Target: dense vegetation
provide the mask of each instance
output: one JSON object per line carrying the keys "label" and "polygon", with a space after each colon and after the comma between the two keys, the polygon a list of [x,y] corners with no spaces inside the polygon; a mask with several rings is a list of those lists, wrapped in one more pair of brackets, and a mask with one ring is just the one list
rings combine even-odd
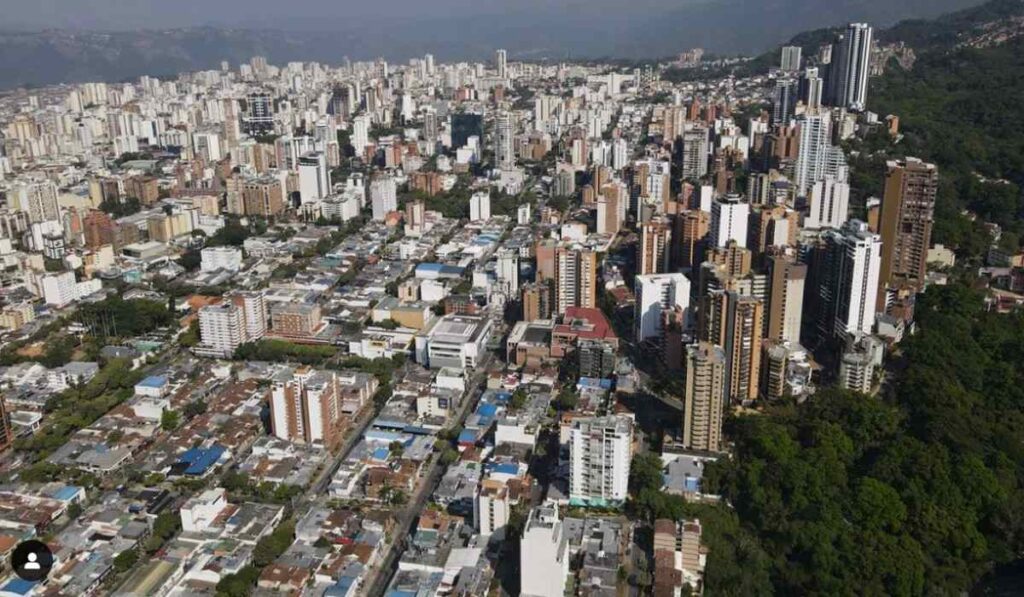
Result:
{"label": "dense vegetation", "polygon": [[82,304],[74,316],[74,320],[89,327],[92,335],[100,337],[130,337],[148,333],[158,328],[171,325],[176,320],[165,303],[146,299],[124,300],[119,296],[112,296],[100,302]]}
{"label": "dense vegetation", "polygon": [[735,507],[744,532],[757,536],[757,549],[739,565],[732,550],[710,554],[708,573],[731,583],[709,583],[709,593],[738,594],[766,572],[776,594],[946,594],[966,589],[995,563],[1010,561],[1024,548],[1024,372],[1018,367],[1024,350],[1024,316],[984,313],[980,296],[962,285],[931,289],[919,300],[920,333],[905,341],[905,371],[885,400],[832,390],[820,393],[804,404],[772,406],[765,415],[733,419],[727,432],[735,444],[735,456],[709,469],[706,481]]}
{"label": "dense vegetation", "polygon": [[1024,230],[1020,220],[1024,210],[1020,187],[1024,182],[1024,139],[1019,134],[1024,128],[1024,107],[1019,101],[1024,95],[1024,39],[1019,38],[1004,45],[981,49],[963,49],[948,53],[942,50],[929,51],[922,54],[912,70],[906,71],[893,66],[884,77],[873,80],[869,99],[872,109],[882,114],[899,114],[904,137],[896,147],[886,149],[891,153],[917,156],[936,163],[940,168],[941,182],[936,231],[937,240],[957,246],[969,246],[967,254],[977,251],[976,241],[971,247],[972,227],[959,217],[958,210],[965,208],[1019,236]]}

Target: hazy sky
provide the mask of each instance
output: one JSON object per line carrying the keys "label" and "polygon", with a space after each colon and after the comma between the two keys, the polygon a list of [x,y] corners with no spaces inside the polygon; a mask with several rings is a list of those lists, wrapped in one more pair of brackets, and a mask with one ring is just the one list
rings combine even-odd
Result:
{"label": "hazy sky", "polygon": [[158,28],[213,24],[223,26],[301,28],[321,28],[352,20],[421,20],[454,15],[469,16],[516,14],[568,14],[577,15],[619,13],[654,10],[670,10],[697,3],[716,2],[721,0],[582,0],[391,0],[379,1],[353,0],[7,0],[0,0],[1,28],[43,28],[128,29],[144,27]]}

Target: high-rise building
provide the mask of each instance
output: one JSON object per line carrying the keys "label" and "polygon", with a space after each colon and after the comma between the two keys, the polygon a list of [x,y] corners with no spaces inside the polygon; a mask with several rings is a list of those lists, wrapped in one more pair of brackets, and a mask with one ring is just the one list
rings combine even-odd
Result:
{"label": "high-rise building", "polygon": [[[259,178],[247,179],[239,182],[240,187],[239,192],[241,199],[240,210],[246,215],[268,217],[276,215],[283,211],[285,207],[283,186],[280,179],[270,176],[264,176]],[[231,193],[229,188],[229,213],[240,213],[231,207]]]}
{"label": "high-rise building", "polygon": [[669,269],[671,238],[671,225],[665,218],[655,218],[641,225],[641,231],[637,259],[637,274],[643,275],[666,273]]}
{"label": "high-rise building", "polygon": [[288,371],[273,379],[270,394],[271,429],[274,436],[284,440],[300,444],[322,446],[332,450],[337,448],[342,438],[343,422],[340,391],[337,374],[329,370],[315,370],[302,367],[293,371]]}
{"label": "high-rise building", "polygon": [[498,112],[495,118],[495,146],[494,150],[496,167],[501,170],[511,170],[515,168],[515,156],[514,149],[513,124],[511,114],[504,110]]}
{"label": "high-rise building", "polygon": [[742,196],[735,194],[730,194],[713,200],[711,212],[711,222],[709,234],[711,247],[724,247],[728,241],[733,240],[741,247],[746,247],[748,236],[748,225],[750,206]]}
{"label": "high-rise building", "polygon": [[519,292],[519,255],[517,251],[512,249],[502,249],[497,256],[497,277],[499,282],[504,286],[506,291],[510,297],[516,297]]}
{"label": "high-rise building", "polygon": [[798,72],[800,68],[801,62],[802,48],[799,46],[784,46],[781,51],[780,70],[789,73]]}
{"label": "high-rise building", "polygon": [[28,214],[29,222],[35,223],[60,220],[60,209],[58,201],[58,190],[56,184],[48,180],[34,180],[26,182],[20,182],[16,184],[8,200],[11,208]]}
{"label": "high-rise building", "polygon": [[794,117],[798,98],[799,85],[797,79],[792,77],[781,77],[775,81],[773,89],[772,100],[772,123],[785,125]]}
{"label": "high-rise building", "polygon": [[474,525],[481,536],[502,538],[504,530],[509,521],[512,505],[510,498],[508,485],[504,480],[494,479],[483,479],[476,489],[474,497]]}
{"label": "high-rise building", "polygon": [[820,303],[819,328],[825,336],[848,336],[870,333],[875,319],[883,246],[882,237],[871,232],[865,223],[858,220],[849,220],[838,230],[829,230],[824,233],[825,248],[821,264],[815,264],[815,273],[818,278],[817,299]]}
{"label": "high-rise building", "polygon": [[555,302],[554,297],[554,291],[549,281],[540,281],[533,284],[526,285],[522,287],[523,320],[528,322],[551,319],[554,311]]}
{"label": "high-rise building", "polygon": [[326,197],[331,193],[330,176],[325,154],[321,152],[310,152],[305,154],[298,159],[298,168],[300,199],[302,204],[314,202]]}
{"label": "high-rise building", "polygon": [[618,415],[575,419],[572,424],[569,440],[570,464],[570,504],[603,506],[622,504],[627,497],[633,438],[632,421],[627,417]]}
{"label": "high-rise building", "polygon": [[768,258],[770,291],[767,306],[767,339],[798,344],[800,340],[803,306],[803,298],[807,269],[806,264],[799,264],[791,257],[779,255]]}
{"label": "high-rise building", "polygon": [[848,218],[850,187],[848,183],[837,181],[831,178],[825,178],[814,183],[810,193],[809,211],[804,220],[804,228],[810,229],[831,228],[839,229]]}
{"label": "high-rise building", "polygon": [[370,184],[370,192],[372,207],[372,216],[374,220],[381,221],[386,220],[387,214],[397,209],[397,188],[395,180],[391,175],[386,174],[375,177]]}
{"label": "high-rise building", "polygon": [[503,49],[499,49],[495,51],[495,65],[498,78],[504,79],[508,77],[507,66],[507,51]]}
{"label": "high-rise building", "polygon": [[749,246],[755,253],[762,254],[778,247],[795,247],[799,231],[799,213],[784,206],[778,204],[773,207],[763,207],[755,211],[751,228]]}
{"label": "high-rise building", "polygon": [[800,84],[800,98],[803,102],[807,110],[812,111],[818,110],[822,104],[824,92],[824,81],[819,75],[819,69],[816,67],[807,67],[804,72]]}
{"label": "high-rise building", "polygon": [[259,291],[235,291],[225,296],[225,300],[241,309],[244,322],[242,342],[254,342],[264,337],[268,328],[268,308],[263,293]]}
{"label": "high-rise building", "polygon": [[708,158],[709,152],[708,129],[700,124],[692,124],[682,133],[682,155],[681,174],[683,179],[690,180],[698,180],[704,177],[708,171]]}
{"label": "high-rise building", "polygon": [[905,160],[888,162],[879,223],[882,246],[882,257],[879,277],[881,285],[878,301],[878,310],[884,310],[886,299],[885,287],[898,288],[909,288],[917,292],[924,287],[928,251],[930,246],[938,181],[938,172],[935,165],[910,157]]}
{"label": "high-rise building", "polygon": [[592,308],[596,307],[597,289],[597,254],[590,249],[576,246],[556,247],[554,259],[555,265],[556,313],[560,315],[565,313],[569,307],[577,307]]}
{"label": "high-rise building", "polygon": [[763,330],[763,303],[760,298],[728,290],[714,290],[707,295],[703,303],[701,338],[722,347],[726,357],[726,395],[731,399],[746,402],[757,398],[760,376],[761,343]]}
{"label": "high-rise building", "polygon": [[636,331],[635,338],[637,342],[643,342],[649,339],[663,337],[663,311],[678,308],[685,312],[689,307],[690,299],[690,282],[682,273],[669,274],[637,275],[635,283],[635,321]]}
{"label": "high-rise building", "polygon": [[717,452],[721,450],[724,410],[728,402],[726,392],[726,357],[722,348],[708,342],[700,342],[687,348],[686,363],[686,390],[684,399],[683,442],[684,447],[695,450]]}
{"label": "high-rise building", "polygon": [[218,304],[205,306],[199,310],[199,319],[201,343],[197,348],[196,353],[220,357],[230,357],[240,345],[245,342],[246,334],[246,324],[244,310],[232,302],[226,301]]}
{"label": "high-rise building", "polygon": [[798,153],[794,168],[794,183],[798,194],[803,197],[809,192],[814,183],[826,177],[828,161],[833,150],[831,144],[831,120],[828,112],[820,111],[816,113],[807,113],[797,118],[799,140]]}
{"label": "high-rise building", "polygon": [[470,220],[476,222],[489,220],[491,216],[491,208],[490,195],[487,190],[475,192],[470,199]]}
{"label": "high-rise building", "polygon": [[363,156],[365,149],[369,144],[369,132],[371,124],[371,117],[366,114],[360,114],[353,119],[353,128],[350,141],[353,147],[356,156]]}
{"label": "high-rise building", "polygon": [[10,414],[4,397],[0,395],[0,454],[12,446],[15,438],[13,432],[10,419]]}
{"label": "high-rise building", "polygon": [[83,231],[86,247],[94,250],[105,245],[113,245],[117,237],[117,225],[110,216],[104,212],[97,210],[90,210],[83,219]]}
{"label": "high-rise building", "polygon": [[673,237],[678,238],[678,242],[674,242],[673,246],[678,248],[678,258],[675,262],[676,267],[689,270],[699,267],[703,260],[703,251],[709,232],[711,216],[710,212],[699,210],[685,210],[675,216],[675,229]]}
{"label": "high-rise building", "polygon": [[869,75],[870,71],[873,30],[867,23],[851,23],[837,42],[833,44],[828,80],[828,96],[831,105],[857,111],[866,109]]}
{"label": "high-rise building", "polygon": [[244,122],[244,129],[247,134],[254,137],[268,134],[273,132],[274,128],[273,106],[270,95],[264,92],[258,92],[249,95],[247,99],[247,113]]}
{"label": "high-rise building", "polygon": [[532,510],[528,517],[520,544],[520,596],[525,597],[563,597],[570,568],[569,542],[563,523],[559,518],[557,503],[551,503]]}

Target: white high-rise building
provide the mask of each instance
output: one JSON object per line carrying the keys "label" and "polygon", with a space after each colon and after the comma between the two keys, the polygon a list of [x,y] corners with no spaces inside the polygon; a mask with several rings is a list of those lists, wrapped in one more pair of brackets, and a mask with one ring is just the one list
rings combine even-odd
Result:
{"label": "white high-rise building", "polygon": [[796,72],[800,69],[802,49],[800,46],[784,46],[781,53],[780,70],[787,72]]}
{"label": "white high-rise building", "polygon": [[831,105],[857,111],[866,109],[867,95],[871,58],[873,30],[867,23],[851,23],[839,41],[833,47],[829,77],[829,94]]}
{"label": "white high-rise building", "polygon": [[690,281],[680,272],[670,274],[636,275],[635,290],[636,298],[635,309],[636,341],[642,342],[650,338],[656,338],[663,336],[662,321],[662,312],[668,309],[681,308],[684,312],[689,308],[690,294]]}
{"label": "white high-rise building", "polygon": [[804,196],[809,192],[814,183],[824,178],[826,174],[826,166],[831,146],[831,120],[828,112],[822,111],[814,113],[807,113],[797,118],[797,125],[799,129],[799,146],[797,159],[795,163],[794,181],[798,195]]}
{"label": "white high-rise building", "polygon": [[67,271],[62,273],[46,275],[41,280],[41,288],[44,300],[47,304],[57,308],[61,308],[78,299],[76,278],[74,272]]}
{"label": "white high-rise building", "polygon": [[331,193],[330,176],[325,154],[321,152],[310,152],[301,156],[298,160],[298,167],[300,198],[302,204],[311,203],[323,199]]}
{"label": "white high-rise building", "polygon": [[269,313],[265,298],[261,291],[235,291],[225,297],[225,300],[229,301],[241,310],[244,321],[243,335],[242,339],[243,343],[256,341],[264,337],[268,328]]}
{"label": "white high-rise building", "polygon": [[27,213],[31,223],[60,220],[60,210],[58,200],[58,190],[56,184],[47,180],[35,180],[37,181],[21,182],[16,184],[12,195],[9,199],[10,207],[15,210]]}
{"label": "white high-rise building", "polygon": [[511,506],[508,487],[506,481],[493,479],[484,479],[477,488],[474,497],[474,521],[475,527],[482,536],[494,536],[501,539],[505,527],[508,523],[511,512]]}
{"label": "white high-rise building", "polygon": [[474,193],[470,199],[470,220],[476,222],[489,220],[491,216],[490,201],[490,196],[488,191],[480,191]]}
{"label": "white high-rise building", "polygon": [[511,115],[505,111],[499,111],[495,118],[495,133],[494,137],[495,141],[495,163],[497,168],[501,170],[511,170],[515,168],[515,159],[513,139],[513,127]]}
{"label": "white high-rise building", "polygon": [[583,505],[619,505],[627,498],[630,466],[632,454],[632,422],[628,417],[615,415],[611,416],[577,419],[573,421],[569,439],[570,455],[570,504]]}
{"label": "white high-rise building", "polygon": [[532,510],[527,520],[520,543],[520,597],[563,597],[569,572],[569,545],[563,524],[559,517],[557,504],[552,503]]}
{"label": "white high-rise building", "polygon": [[497,259],[497,277],[499,282],[503,283],[510,296],[517,296],[519,288],[519,258],[517,250],[507,249],[499,252]]}
{"label": "white high-rise building", "polygon": [[848,210],[850,190],[849,184],[845,182],[839,182],[832,178],[826,178],[816,182],[811,189],[809,211],[804,220],[803,227],[807,229],[834,228],[839,229],[848,218]]}
{"label": "white high-rise building", "polygon": [[381,221],[386,220],[387,214],[397,209],[397,188],[395,180],[391,175],[383,175],[373,179],[370,184],[370,192],[372,208],[372,216],[374,220]]}
{"label": "white high-rise building", "polygon": [[831,256],[829,264],[832,271],[828,272],[831,285],[834,317],[833,332],[838,335],[870,334],[874,323],[881,262],[882,241],[880,235],[871,232],[865,222],[850,219],[839,231],[827,231],[826,238]]}
{"label": "white high-rise building", "polygon": [[497,75],[499,78],[504,79],[508,77],[507,64],[507,51],[503,49],[498,49],[495,53],[495,59]]}
{"label": "white high-rise building", "polygon": [[199,312],[199,322],[201,343],[196,352],[221,357],[230,357],[240,345],[244,343],[246,338],[246,326],[244,310],[229,300],[221,303],[201,308]]}
{"label": "white high-rise building", "polygon": [[369,145],[369,133],[371,122],[371,117],[366,114],[361,114],[353,119],[353,131],[351,137],[351,142],[354,148],[356,156],[362,156],[367,145]]}
{"label": "white high-rise building", "polygon": [[717,248],[725,247],[730,240],[735,241],[739,247],[746,248],[747,241],[750,206],[743,197],[737,194],[730,194],[713,200],[711,206],[711,227],[709,233],[711,245]]}

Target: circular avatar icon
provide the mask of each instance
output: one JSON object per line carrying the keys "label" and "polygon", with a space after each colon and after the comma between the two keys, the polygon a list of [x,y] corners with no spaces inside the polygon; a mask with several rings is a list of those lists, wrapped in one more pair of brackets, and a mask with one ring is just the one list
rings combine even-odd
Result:
{"label": "circular avatar icon", "polygon": [[53,565],[53,554],[45,543],[35,540],[30,540],[18,544],[13,551],[11,557],[11,566],[18,577],[24,580],[35,582],[46,578]]}

